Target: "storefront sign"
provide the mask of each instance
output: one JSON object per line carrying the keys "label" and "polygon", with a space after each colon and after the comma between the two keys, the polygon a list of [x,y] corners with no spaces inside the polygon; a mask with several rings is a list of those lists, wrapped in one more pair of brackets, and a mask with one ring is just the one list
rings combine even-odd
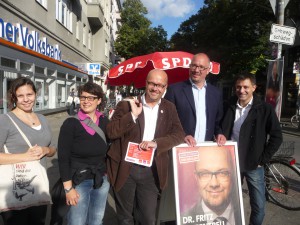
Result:
{"label": "storefront sign", "polygon": [[100,75],[100,67],[101,69],[100,63],[87,63],[88,74],[91,75],[95,76]]}
{"label": "storefront sign", "polygon": [[62,61],[61,54],[61,52],[59,48],[59,45],[52,45],[48,42],[48,38],[46,37],[40,37],[40,36],[39,32],[35,31],[36,30],[31,31],[26,27],[19,23],[15,25],[11,24],[13,23],[4,22],[2,18],[0,18],[0,38],[2,38],[14,43],[20,45],[29,49],[45,55],[52,58],[57,60]]}

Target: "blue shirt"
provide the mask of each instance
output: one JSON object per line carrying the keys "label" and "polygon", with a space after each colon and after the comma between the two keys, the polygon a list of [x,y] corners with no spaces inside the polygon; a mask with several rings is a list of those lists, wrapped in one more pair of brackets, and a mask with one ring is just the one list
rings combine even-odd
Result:
{"label": "blue shirt", "polygon": [[205,100],[207,84],[205,80],[205,82],[203,87],[202,88],[198,88],[192,81],[190,78],[191,85],[192,83],[192,88],[195,105],[196,113],[196,127],[194,137],[197,143],[203,142],[205,141],[206,129],[206,119],[207,121],[206,114],[206,105]]}

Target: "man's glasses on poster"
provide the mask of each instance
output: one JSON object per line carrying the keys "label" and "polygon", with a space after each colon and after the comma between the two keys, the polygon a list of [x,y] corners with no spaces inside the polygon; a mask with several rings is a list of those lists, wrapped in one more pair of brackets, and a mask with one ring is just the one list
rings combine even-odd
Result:
{"label": "man's glasses on poster", "polygon": [[207,171],[203,172],[196,171],[195,173],[198,177],[199,180],[203,182],[209,182],[212,178],[214,176],[220,181],[228,181],[228,180],[230,176],[230,172],[226,170],[227,171],[221,171],[211,172]]}

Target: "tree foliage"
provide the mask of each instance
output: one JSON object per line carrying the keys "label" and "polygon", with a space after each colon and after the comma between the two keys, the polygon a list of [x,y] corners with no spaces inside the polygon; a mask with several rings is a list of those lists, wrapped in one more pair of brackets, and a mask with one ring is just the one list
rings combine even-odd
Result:
{"label": "tree foliage", "polygon": [[151,21],[145,17],[148,12],[140,0],[125,0],[123,4],[123,8],[121,12],[121,20],[122,26],[119,31],[117,39],[115,45],[116,50],[120,56],[128,59],[136,56],[141,55],[148,54],[157,51],[163,51],[168,47],[167,40],[167,33],[162,26],[155,27],[151,27]]}
{"label": "tree foliage", "polygon": [[269,38],[271,24],[277,21],[270,5],[269,0],[204,0],[204,7],[199,10],[198,13],[189,18],[187,21],[183,22],[178,30],[171,38],[171,45],[174,50],[181,50],[194,53],[203,52],[207,53],[212,59],[221,63],[221,72],[223,76],[229,78],[242,71],[247,71],[256,72],[265,68],[267,61],[271,56]]}

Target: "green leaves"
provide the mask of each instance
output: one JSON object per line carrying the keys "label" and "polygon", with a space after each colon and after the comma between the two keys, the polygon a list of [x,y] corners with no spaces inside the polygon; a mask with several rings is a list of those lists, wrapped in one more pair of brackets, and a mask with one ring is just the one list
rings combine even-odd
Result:
{"label": "green leaves", "polygon": [[157,51],[164,51],[168,47],[167,34],[162,26],[155,27],[151,27],[151,21],[145,17],[148,13],[146,8],[145,8],[140,0],[125,0],[123,4],[123,8],[121,14],[121,18],[122,26],[119,31],[117,39],[115,43],[115,47],[119,55],[127,59],[137,56],[151,53]]}

